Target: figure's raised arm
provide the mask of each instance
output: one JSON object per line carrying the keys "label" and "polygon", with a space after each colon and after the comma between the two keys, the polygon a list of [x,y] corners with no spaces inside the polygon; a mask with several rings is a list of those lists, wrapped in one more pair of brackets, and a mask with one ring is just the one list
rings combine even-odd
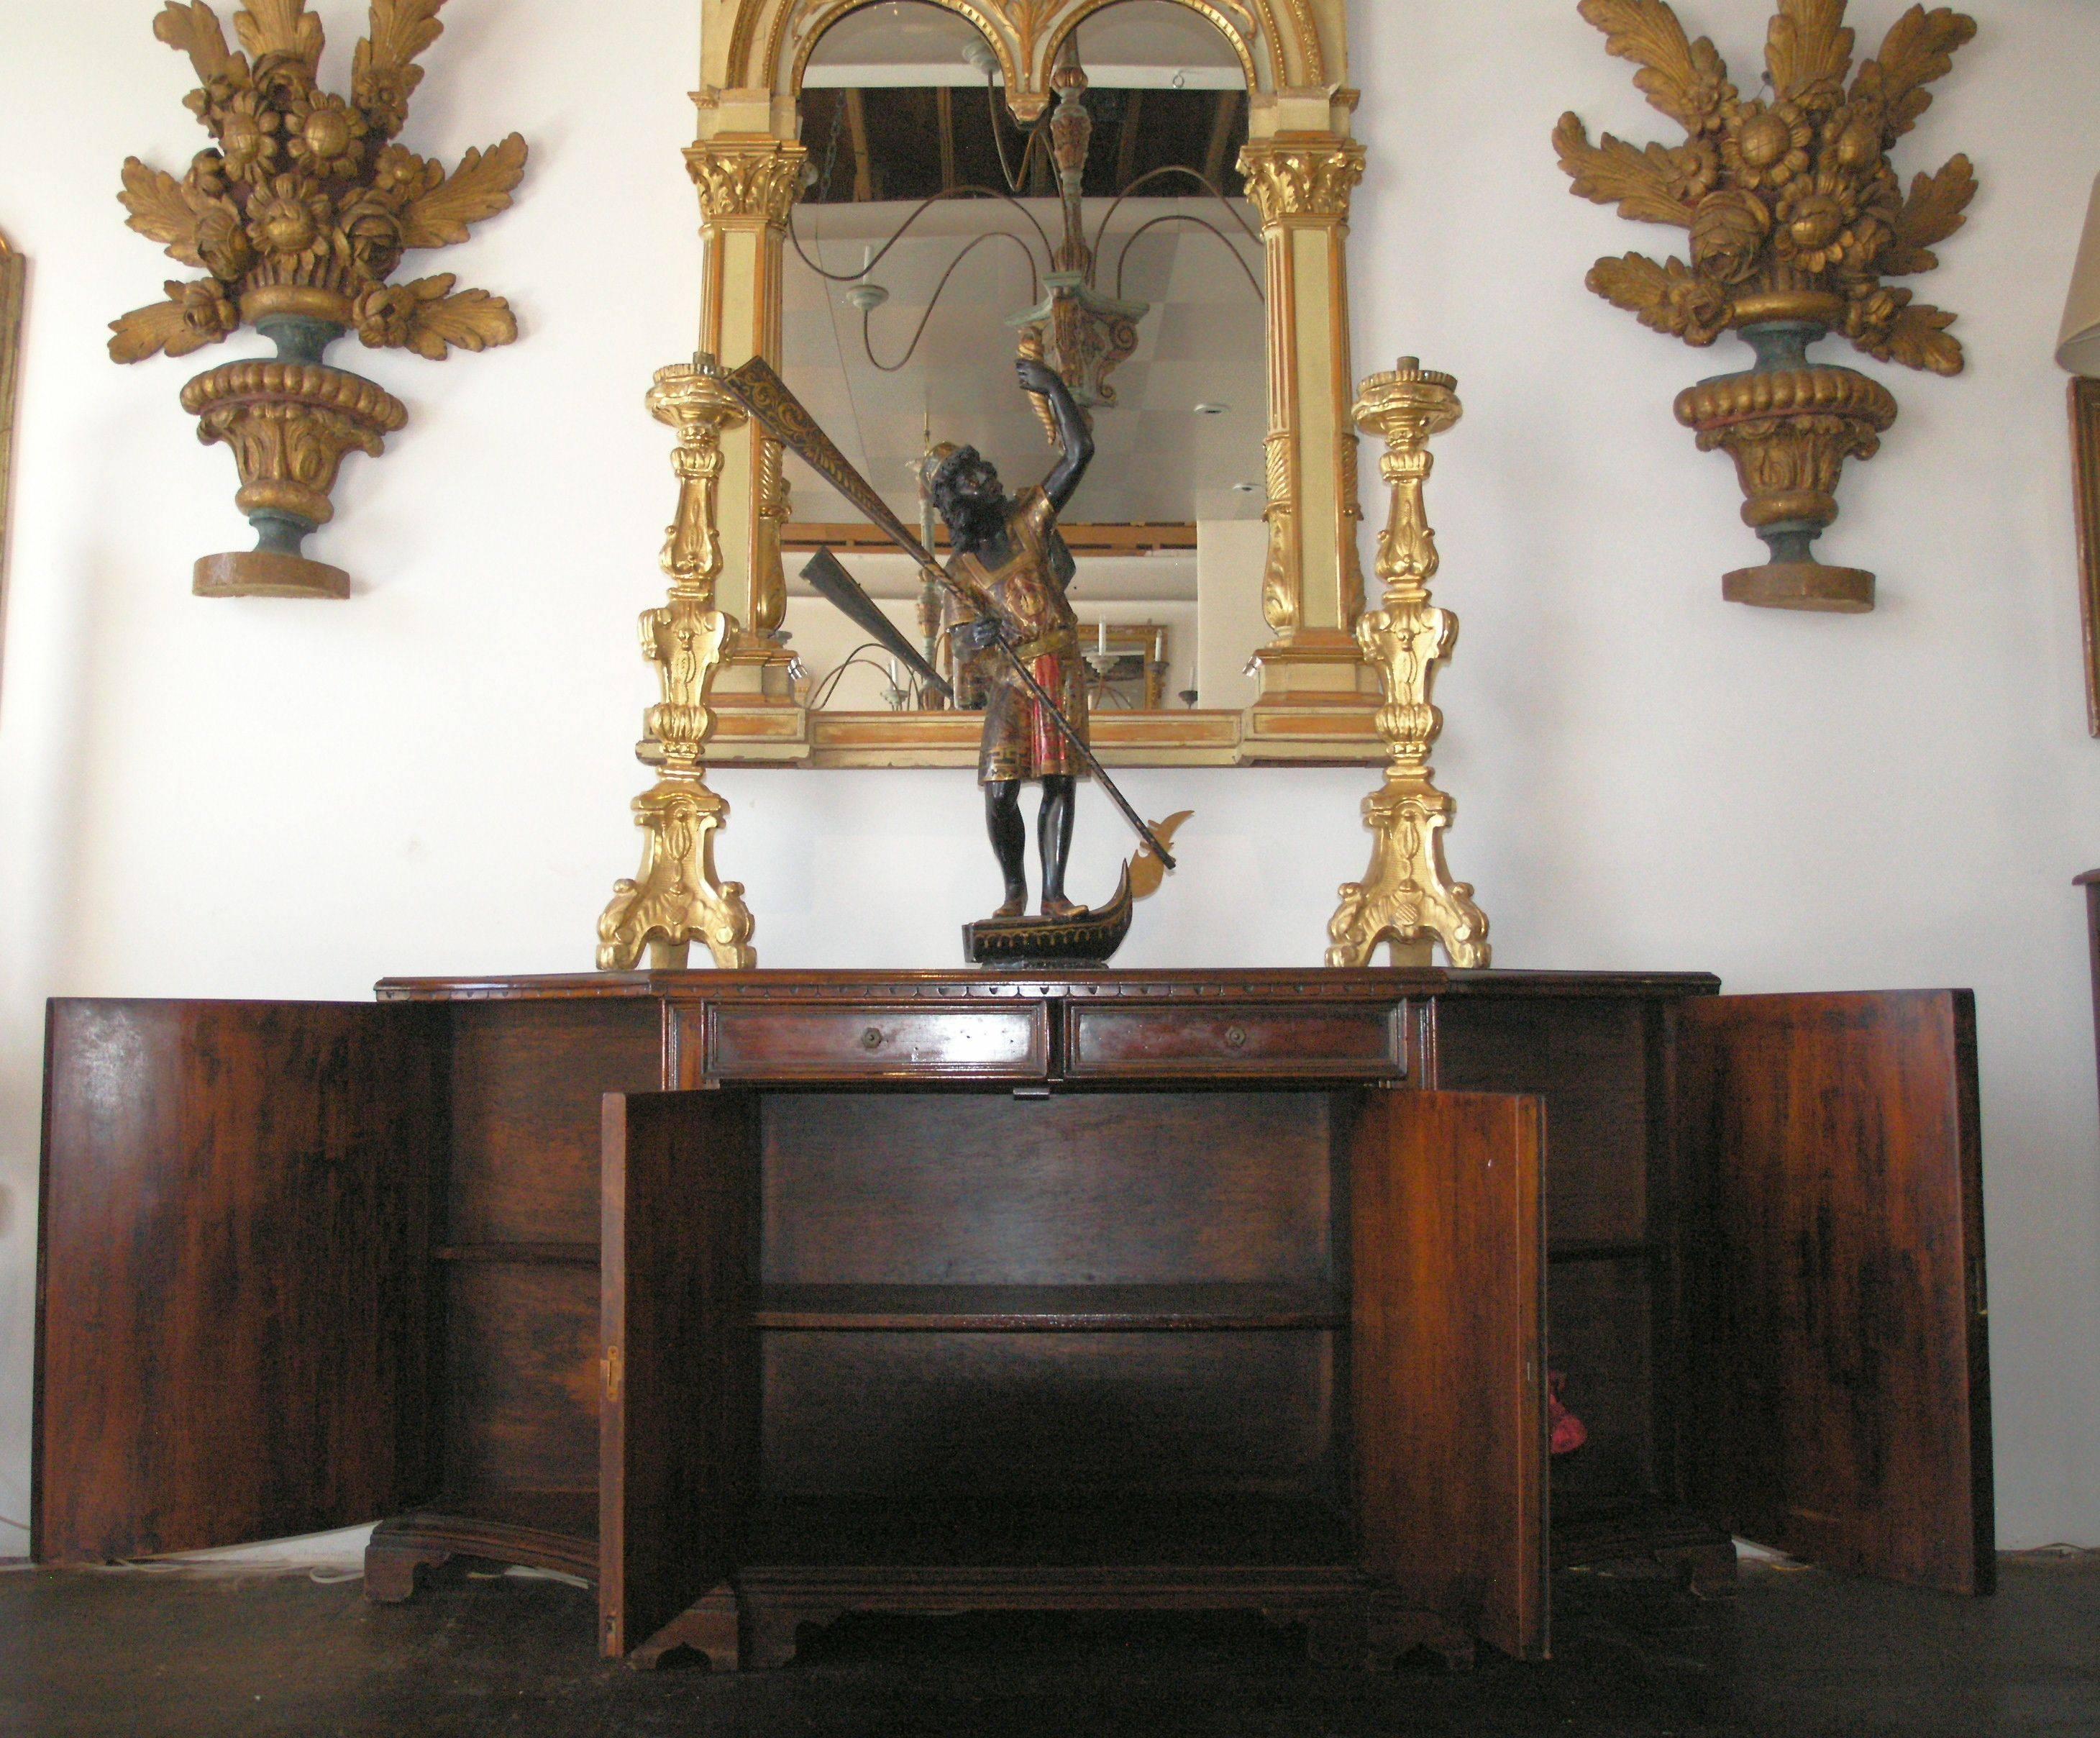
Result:
{"label": "figure's raised arm", "polygon": [[1061,512],[1082,480],[1094,455],[1093,440],[1084,417],[1060,375],[1039,358],[1023,357],[1017,361],[1017,372],[1023,391],[1047,398],[1057,429],[1058,440],[1063,456],[1041,486],[1054,510]]}

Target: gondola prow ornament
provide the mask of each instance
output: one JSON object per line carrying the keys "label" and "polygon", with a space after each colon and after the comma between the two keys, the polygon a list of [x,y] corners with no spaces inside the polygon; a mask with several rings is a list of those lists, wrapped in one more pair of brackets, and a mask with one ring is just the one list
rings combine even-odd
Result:
{"label": "gondola prow ornament", "polygon": [[[1008,496],[993,466],[972,447],[945,445],[929,454],[923,481],[951,532],[955,556],[944,570],[837,449],[763,358],[754,358],[722,378],[757,422],[840,492],[958,601],[968,620],[955,633],[962,645],[993,655],[979,766],[989,834],[1005,884],[1006,900],[992,918],[964,927],[965,951],[979,964],[1104,963],[1127,933],[1132,903],[1154,891],[1175,863],[1169,847],[1185,812],[1154,827],[1141,820],[1101,767],[1089,745],[1084,666],[1067,591],[1076,567],[1056,524],[1093,456],[1091,431],[1061,378],[1042,361],[1025,356],[1016,364],[1021,388],[1046,399],[1064,454],[1042,485]],[[1110,904],[1095,911],[1067,900],[1064,889],[1078,780],[1092,775],[1143,839]],[[804,569],[815,587],[924,674],[922,660],[826,550]],[[1043,787],[1037,838],[1043,872],[1040,916],[1026,918],[1026,827],[1018,804],[1021,785],[1034,781]]]}

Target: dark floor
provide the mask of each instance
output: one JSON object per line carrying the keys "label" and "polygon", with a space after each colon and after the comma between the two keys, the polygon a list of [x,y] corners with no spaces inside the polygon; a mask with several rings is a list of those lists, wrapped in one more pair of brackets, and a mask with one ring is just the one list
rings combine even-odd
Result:
{"label": "dark floor", "polygon": [[1555,1581],[1555,1659],[1529,1667],[1489,1656],[1470,1674],[1413,1669],[1381,1678],[1306,1666],[1286,1636],[1229,1620],[853,1620],[808,1641],[796,1664],[779,1672],[712,1678],[701,1669],[639,1674],[593,1658],[591,1595],[562,1583],[450,1572],[408,1607],[368,1606],[355,1582],[323,1586],[299,1576],[127,1571],[0,1573],[0,1731],[11,1738],[218,1735],[735,1735],[740,1738],[951,1734],[974,1738],[1359,1738],[1359,1735],[1480,1734],[1497,1738],[1755,1735],[1786,1738],[2100,1734],[2100,1559],[2007,1562],[1998,1596],[1976,1601],[1916,1594],[1812,1572],[1753,1571],[1734,1599],[1701,1603],[1655,1578],[1568,1572]]}

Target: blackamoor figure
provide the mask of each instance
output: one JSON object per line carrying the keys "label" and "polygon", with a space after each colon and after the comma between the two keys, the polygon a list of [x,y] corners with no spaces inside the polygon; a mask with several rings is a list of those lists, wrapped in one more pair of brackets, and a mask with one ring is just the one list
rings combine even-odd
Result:
{"label": "blackamoor figure", "polygon": [[[1016,365],[1022,389],[1047,399],[1064,456],[1040,486],[1007,497],[995,467],[972,446],[942,445],[929,455],[924,473],[928,493],[950,530],[954,551],[947,572],[978,617],[954,630],[958,657],[1003,638],[1083,741],[1088,741],[1087,669],[1080,655],[1076,619],[1065,595],[1077,568],[1056,524],[1094,456],[1091,431],[1061,378],[1042,360],[1023,358]],[[1026,910],[1026,826],[1019,807],[1020,785],[1034,779],[1043,787],[1037,832],[1042,865],[1042,916],[1064,918],[1086,909],[1064,897],[1064,879],[1071,840],[1077,781],[1087,771],[1076,750],[1001,653],[983,661],[988,690],[979,761],[990,838],[1005,882],[1005,899],[996,916],[1017,918]]]}

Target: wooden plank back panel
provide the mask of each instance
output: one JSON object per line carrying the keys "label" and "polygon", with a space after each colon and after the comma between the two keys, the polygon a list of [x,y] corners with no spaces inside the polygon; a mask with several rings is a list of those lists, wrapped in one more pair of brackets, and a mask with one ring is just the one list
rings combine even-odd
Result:
{"label": "wooden plank back panel", "polygon": [[448,1497],[480,1497],[496,1491],[590,1488],[598,1478],[599,1445],[599,1284],[596,1267],[474,1262],[450,1265],[447,1273],[444,1489]]}
{"label": "wooden plank back panel", "polygon": [[1820,1563],[1946,1590],[1988,1591],[1995,1572],[1974,998],[1966,991],[1725,997],[1685,1007],[1680,1059],[1684,1142],[1696,1205],[1688,1280],[1698,1400],[1692,1424],[1695,1492],[1720,1521],[1744,1536]]}
{"label": "wooden plank back panel", "polygon": [[51,1003],[47,1028],[33,1551],[41,1561],[68,1563],[217,1546],[370,1521],[428,1494],[433,1476],[434,1228],[444,1156],[443,1010],[371,1005],[60,1000]]}
{"label": "wooden plank back panel", "polygon": [[605,1096],[603,1106],[600,1599],[602,1652],[619,1658],[677,1616],[734,1567],[737,1537],[758,1485],[760,1385],[757,1330],[758,1134],[755,1101],[735,1091]]}
{"label": "wooden plank back panel", "polygon": [[1595,993],[1565,996],[1529,995],[1498,999],[1482,994],[1446,998],[1437,1004],[1437,1086],[1453,1090],[1538,1095],[1546,1101],[1553,1132],[1545,1183],[1550,1232],[1555,1245],[1635,1241],[1649,1235],[1650,1120],[1667,1123],[1667,1108],[1650,1105],[1648,1001]]}
{"label": "wooden plank back panel", "polygon": [[1543,1114],[1536,1098],[1377,1089],[1367,1092],[1352,1130],[1353,1428],[1362,1568],[1408,1604],[1521,1658],[1542,1657],[1546,1647],[1546,1451],[1542,1360],[1544,1260],[1540,1192]]}
{"label": "wooden plank back panel", "polygon": [[602,1098],[605,1091],[651,1091],[664,1086],[662,1006],[655,1001],[598,998],[570,1001],[467,1002],[453,1005],[452,1119],[454,1148],[447,1237],[456,1244],[531,1242],[598,1244],[598,1178]]}
{"label": "wooden plank back panel", "polygon": [[773,1284],[1096,1284],[1220,1281],[1321,1284],[1331,1279],[1330,1103],[1323,1092],[1013,1097],[1008,1095],[776,1095],[765,1099],[765,1277]]}
{"label": "wooden plank back panel", "polygon": [[1016,1497],[1091,1493],[1269,1491],[1330,1498],[1339,1493],[1334,1460],[1335,1335],[1323,1331],[1032,1333],[782,1331],[765,1335],[765,1485],[770,1493],[912,1499],[1001,1493]]}

